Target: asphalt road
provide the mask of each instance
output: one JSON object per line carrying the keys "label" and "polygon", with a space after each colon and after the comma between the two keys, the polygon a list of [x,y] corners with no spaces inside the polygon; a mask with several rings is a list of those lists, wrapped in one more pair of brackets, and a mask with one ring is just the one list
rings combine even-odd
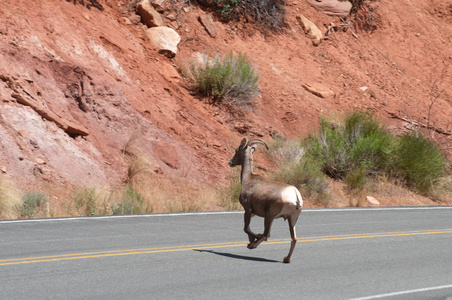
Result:
{"label": "asphalt road", "polygon": [[[452,296],[452,207],[441,208],[379,209],[323,209],[302,211],[297,228],[299,240],[290,264],[281,263],[290,246],[288,224],[281,219],[274,220],[271,238],[252,251],[246,248],[246,236],[243,230],[243,212],[155,215],[120,217],[56,219],[28,221],[0,221],[0,299],[355,299],[446,299]],[[262,232],[263,219],[254,216],[251,226],[256,232]]]}

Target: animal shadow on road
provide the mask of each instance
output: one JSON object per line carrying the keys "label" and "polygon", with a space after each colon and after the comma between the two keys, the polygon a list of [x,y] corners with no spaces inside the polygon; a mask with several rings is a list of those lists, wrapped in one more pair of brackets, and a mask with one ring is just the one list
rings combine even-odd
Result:
{"label": "animal shadow on road", "polygon": [[280,261],[256,257],[246,256],[236,254],[220,252],[215,251],[211,250],[205,250],[195,249],[193,250],[199,252],[203,253],[205,252],[214,254],[231,258],[238,259],[246,260],[251,261],[268,262],[275,263],[279,263]]}

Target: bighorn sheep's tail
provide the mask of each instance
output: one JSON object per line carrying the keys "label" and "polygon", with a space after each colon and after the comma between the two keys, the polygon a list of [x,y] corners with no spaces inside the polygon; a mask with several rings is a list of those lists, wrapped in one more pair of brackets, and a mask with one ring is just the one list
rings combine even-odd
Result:
{"label": "bighorn sheep's tail", "polygon": [[295,189],[297,197],[296,208],[297,210],[302,208],[303,204],[302,196],[301,195],[298,189],[296,187]]}

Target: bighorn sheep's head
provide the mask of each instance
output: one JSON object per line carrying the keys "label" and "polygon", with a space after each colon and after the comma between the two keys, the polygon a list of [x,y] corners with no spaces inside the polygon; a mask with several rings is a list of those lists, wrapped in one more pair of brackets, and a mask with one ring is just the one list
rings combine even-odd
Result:
{"label": "bighorn sheep's head", "polygon": [[248,141],[247,138],[243,138],[240,145],[235,151],[235,155],[231,158],[229,162],[229,166],[232,167],[239,165],[242,165],[246,155],[248,154],[249,155],[253,153],[257,148],[257,144],[261,144],[265,146],[268,151],[269,147],[267,145],[263,140],[255,138]]}

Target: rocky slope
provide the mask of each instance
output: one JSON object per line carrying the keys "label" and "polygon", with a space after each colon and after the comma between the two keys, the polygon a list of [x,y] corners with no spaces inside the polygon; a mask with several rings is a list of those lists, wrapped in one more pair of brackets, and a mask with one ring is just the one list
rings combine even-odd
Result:
{"label": "rocky slope", "polygon": [[[427,124],[428,110],[435,87],[443,91],[431,110],[430,123],[448,133],[452,127],[452,46],[452,4],[437,0],[377,1],[370,4],[375,8],[376,28],[373,32],[360,29],[357,21],[333,33],[316,48],[296,20],[301,13],[316,24],[324,33],[331,24],[341,24],[339,19],[319,12],[305,1],[288,1],[286,9],[287,27],[282,34],[263,34],[253,23],[222,23],[213,16],[214,36],[200,23],[199,17],[211,14],[194,3],[169,1],[161,14],[164,25],[174,29],[181,37],[176,57],[168,58],[153,48],[145,34],[146,28],[133,8],[136,1],[112,0],[99,1],[101,8],[89,5],[92,1],[43,0],[39,1],[3,0],[0,13],[0,170],[24,191],[45,182],[62,186],[120,186],[127,178],[129,163],[124,152],[125,146],[138,139],[135,150],[146,158],[155,173],[183,179],[192,184],[225,185],[228,175],[227,159],[242,136],[255,136],[267,139],[276,134],[303,136],[315,128],[321,115],[339,114],[355,109],[369,109],[387,122],[391,129],[399,131],[412,124],[401,119]],[[190,92],[177,69],[196,58],[197,53],[211,55],[245,51],[259,71],[261,95],[255,109],[239,116],[228,113]],[[324,98],[314,95],[306,87],[320,85],[335,94]]]}

